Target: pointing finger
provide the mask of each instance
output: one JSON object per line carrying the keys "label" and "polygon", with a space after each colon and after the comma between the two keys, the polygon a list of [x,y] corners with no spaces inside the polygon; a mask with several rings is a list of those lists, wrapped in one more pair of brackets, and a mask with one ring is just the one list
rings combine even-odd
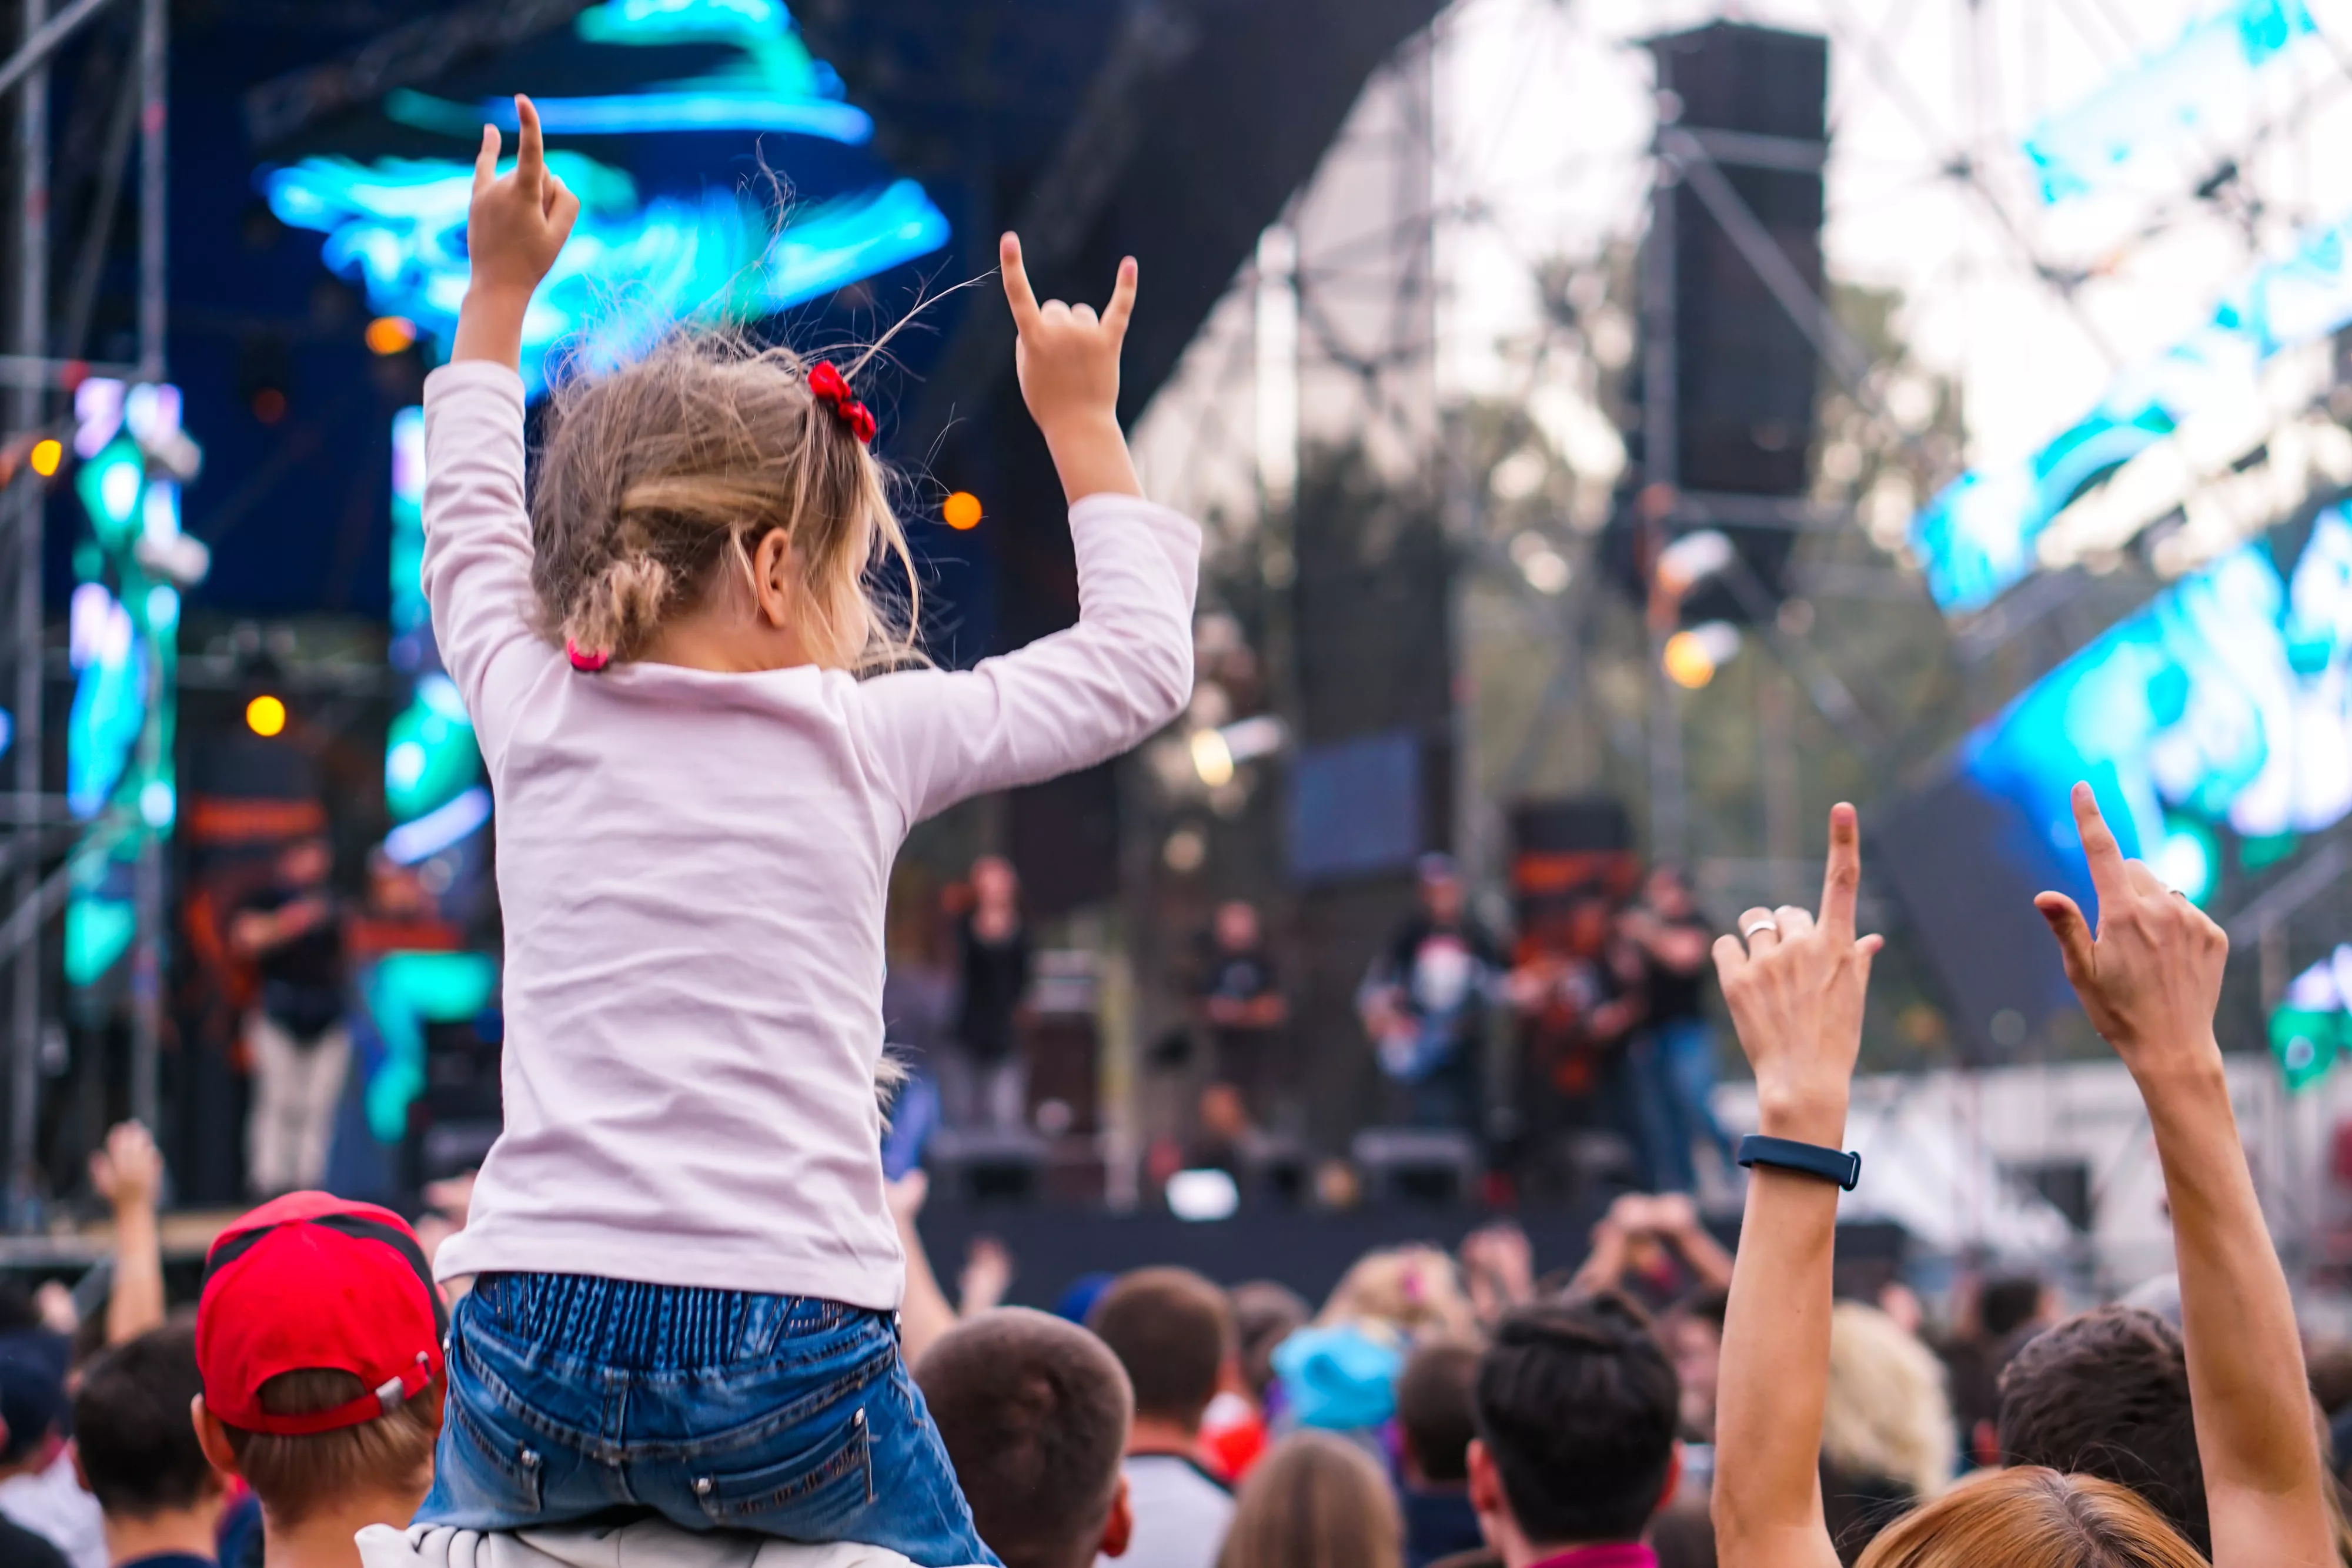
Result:
{"label": "pointing finger", "polygon": [[1113,296],[1103,311],[1102,324],[1116,339],[1123,340],[1137,294],[1139,268],[1134,256],[1124,257],[1118,271]]}
{"label": "pointing finger", "polygon": [[1021,243],[1016,234],[1008,231],[1000,241],[1000,261],[1004,291],[1018,329],[1025,335],[1035,331],[1040,324],[1039,308],[1024,265]]}
{"label": "pointing finger", "polygon": [[478,198],[493,181],[501,141],[499,132],[496,125],[485,124],[474,172],[472,192]]}
{"label": "pointing finger", "polygon": [[2111,898],[2121,898],[2128,885],[2128,874],[2119,844],[2104,820],[2092,788],[2087,782],[2077,782],[2072,792],[2072,803],[2091,879],[2104,912]]}
{"label": "pointing finger", "polygon": [[534,104],[527,95],[517,93],[514,99],[520,124],[517,173],[519,185],[535,194],[540,191],[545,170],[543,141],[540,119]]}
{"label": "pointing finger", "polygon": [[1830,821],[1830,840],[1819,923],[1824,931],[1841,939],[1853,936],[1860,872],[1858,816],[1853,805],[1842,801],[1832,808]]}

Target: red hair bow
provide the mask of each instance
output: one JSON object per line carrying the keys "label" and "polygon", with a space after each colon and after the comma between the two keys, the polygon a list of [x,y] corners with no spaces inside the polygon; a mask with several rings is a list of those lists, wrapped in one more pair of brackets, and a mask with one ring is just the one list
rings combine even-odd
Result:
{"label": "red hair bow", "polygon": [[603,651],[583,650],[575,641],[567,638],[566,644],[567,656],[573,668],[585,673],[597,673],[606,668],[610,662],[610,654]]}
{"label": "red hair bow", "polygon": [[845,377],[830,361],[819,361],[807,372],[808,386],[813,395],[832,406],[836,416],[845,423],[861,444],[871,444],[877,433],[877,423],[873,414],[863,402],[855,397]]}

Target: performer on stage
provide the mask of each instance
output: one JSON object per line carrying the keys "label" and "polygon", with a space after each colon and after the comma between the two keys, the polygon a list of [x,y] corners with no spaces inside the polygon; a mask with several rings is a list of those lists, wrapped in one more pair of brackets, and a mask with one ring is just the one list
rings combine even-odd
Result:
{"label": "performer on stage", "polygon": [[1482,1048],[1488,1009],[1499,992],[1507,967],[1494,940],[1466,912],[1464,885],[1450,856],[1425,855],[1419,865],[1419,909],[1401,927],[1359,988],[1358,1009],[1387,1077],[1408,1091],[1413,1124],[1475,1131],[1482,1112]]}

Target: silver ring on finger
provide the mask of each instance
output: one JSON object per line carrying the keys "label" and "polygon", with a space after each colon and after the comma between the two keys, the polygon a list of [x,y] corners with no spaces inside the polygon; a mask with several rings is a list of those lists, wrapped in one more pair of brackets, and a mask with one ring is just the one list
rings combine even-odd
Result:
{"label": "silver ring on finger", "polygon": [[1751,922],[1741,928],[1742,940],[1752,941],[1759,933],[1769,930],[1778,933],[1780,928],[1777,921],[1769,917]]}

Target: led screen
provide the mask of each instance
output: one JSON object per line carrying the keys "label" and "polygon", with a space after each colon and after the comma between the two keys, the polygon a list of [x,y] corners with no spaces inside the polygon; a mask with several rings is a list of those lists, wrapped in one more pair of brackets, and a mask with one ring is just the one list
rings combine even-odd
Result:
{"label": "led screen", "polygon": [[2191,24],[2174,45],[2130,67],[2083,102],[2037,121],[2022,143],[2044,202],[2057,205],[2145,171],[2156,178],[2168,177],[2171,154],[2212,157],[2213,147],[2230,145],[2255,110],[2262,78],[2304,50],[2326,48],[2303,0],[2239,0]]}
{"label": "led screen", "polygon": [[2338,506],[2323,511],[2307,527],[2249,543],[2176,585],[2043,678],[1963,744],[1948,778],[1895,807],[1888,833],[1893,875],[1961,1009],[1990,1019],[2006,1007],[2025,1028],[2065,1003],[2065,990],[2029,901],[2038,889],[2059,888],[2092,907],[2068,799],[2075,781],[2089,780],[2126,854],[2142,858],[2201,904],[2214,903],[2236,879],[2260,874],[2294,852],[2302,835],[2330,827],[2352,812],[2352,515]]}
{"label": "led screen", "polygon": [[2352,218],[2305,235],[2291,254],[2260,267],[2222,298],[2203,327],[2163,354],[2123,371],[2094,410],[2037,449],[2013,463],[1979,466],[1949,484],[1913,522],[1910,542],[1937,602],[1948,614],[1979,611],[2032,571],[2040,535],[2071,501],[2200,412],[2257,397],[2261,370],[2278,351],[2318,339],[2352,320]]}
{"label": "led screen", "polygon": [[[583,203],[573,235],[525,319],[524,375],[534,393],[545,384],[549,353],[560,344],[592,371],[627,360],[677,321],[703,313],[749,320],[773,314],[938,250],[950,237],[948,222],[917,183],[887,176],[792,203],[781,224],[754,164],[728,158],[694,165],[730,171],[682,189],[656,189],[610,159],[558,145],[548,162]],[[725,60],[718,69],[684,80],[652,80],[627,93],[534,96],[551,139],[725,131],[782,133],[774,142],[743,136],[740,150],[794,179],[793,137],[856,146],[871,139],[871,119],[840,99],[838,78],[804,50],[787,8],[772,0],[608,0],[576,18],[578,38],[593,46],[719,45]],[[262,171],[257,180],[274,215],[289,225],[326,235],[320,258],[331,270],[362,284],[376,312],[409,318],[446,354],[467,278],[463,233],[471,184],[471,148],[485,120],[515,126],[510,100],[456,101],[405,89],[386,98],[389,119],[453,138],[450,157],[359,159],[318,155]]]}

